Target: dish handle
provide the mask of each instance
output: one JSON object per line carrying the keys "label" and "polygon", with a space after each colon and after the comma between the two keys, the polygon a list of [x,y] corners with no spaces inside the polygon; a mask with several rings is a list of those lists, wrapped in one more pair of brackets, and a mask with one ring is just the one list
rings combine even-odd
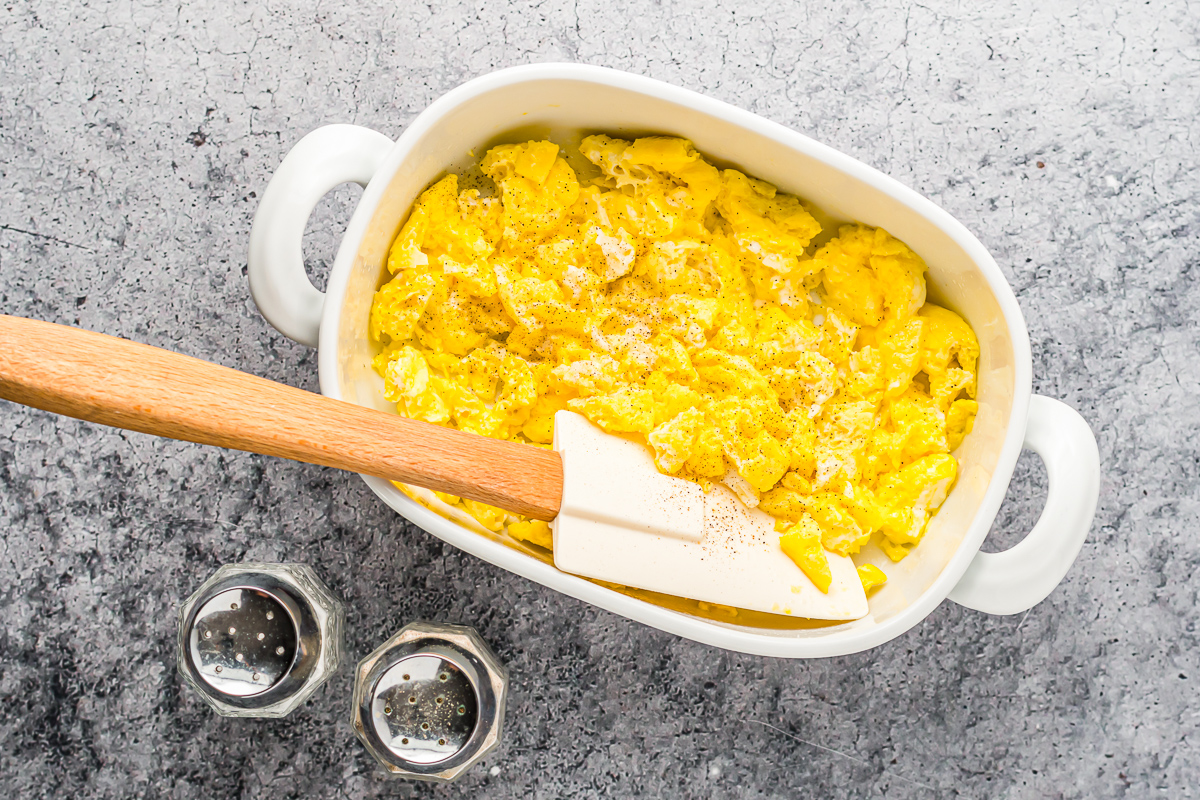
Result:
{"label": "dish handle", "polygon": [[308,218],[322,196],[342,183],[353,182],[365,187],[379,168],[394,144],[389,138],[373,130],[353,125],[336,124],[319,128],[306,135],[291,148],[270,181],[256,211],[250,236],[248,270],[251,293],[261,313],[279,332],[300,343],[316,348],[325,294],[313,286],[305,271],[301,243]]}
{"label": "dish handle", "polygon": [[1087,423],[1079,413],[1060,401],[1035,394],[1031,399],[1024,445],[1042,458],[1048,472],[1049,488],[1044,510],[1030,533],[1017,545],[1001,553],[977,553],[962,578],[948,596],[956,603],[982,612],[1000,615],[1013,614],[1028,610],[1048,596],[1064,577],[1077,556],[1090,529],[1098,502],[1100,470],[1098,449],[1095,437]]}

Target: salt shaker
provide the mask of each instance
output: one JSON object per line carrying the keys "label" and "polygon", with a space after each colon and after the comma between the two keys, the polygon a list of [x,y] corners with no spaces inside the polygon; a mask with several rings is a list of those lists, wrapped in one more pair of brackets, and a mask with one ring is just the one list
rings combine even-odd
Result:
{"label": "salt shaker", "polygon": [[184,679],[217,714],[238,717],[284,717],[301,704],[336,671],[341,657],[344,608],[309,566],[297,564],[244,563],[223,566],[185,601],[180,611],[178,646],[179,671]]}

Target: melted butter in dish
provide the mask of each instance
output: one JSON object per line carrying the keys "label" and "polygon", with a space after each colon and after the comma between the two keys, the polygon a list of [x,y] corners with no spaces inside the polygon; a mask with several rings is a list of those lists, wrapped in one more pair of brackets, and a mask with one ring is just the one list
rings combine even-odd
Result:
{"label": "melted butter in dish", "polygon": [[[457,175],[448,175],[422,193],[392,247],[387,267],[393,276],[374,296],[369,329],[382,348],[374,364],[400,414],[485,435],[548,447],[558,410],[573,410],[604,430],[649,446],[658,470],[734,496],[759,519],[773,520],[772,553],[786,555],[806,590],[842,592],[848,557],[873,540],[894,562],[903,559],[918,542],[958,476],[953,450],[971,428],[975,413],[976,337],[959,315],[926,302],[925,264],[910,248],[881,229],[851,223],[817,247],[821,226],[808,205],[760,180],[710,164],[683,138],[647,137],[632,142],[595,134],[584,139],[579,150],[601,175],[583,186],[554,143],[535,141],[492,148],[479,166],[497,188],[494,197],[459,188]],[[487,528],[547,549],[553,545],[549,526],[465,499],[437,495]],[[882,571],[849,566],[859,592],[884,580]]]}

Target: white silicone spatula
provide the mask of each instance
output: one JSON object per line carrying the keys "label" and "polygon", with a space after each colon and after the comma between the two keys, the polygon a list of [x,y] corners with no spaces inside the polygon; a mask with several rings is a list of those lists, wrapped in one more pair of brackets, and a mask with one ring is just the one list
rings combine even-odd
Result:
{"label": "white silicone spatula", "polygon": [[768,515],[748,511],[721,487],[706,494],[692,483],[659,474],[645,446],[605,434],[578,415],[561,411],[555,418],[555,451],[483,437],[345,403],[175,353],[113,337],[49,323],[0,315],[0,398],[115,427],[335,467],[465,497],[553,523],[555,564],[562,570],[615,583],[725,605],[818,619],[855,619],[867,613],[865,596],[850,559],[830,556],[834,584],[823,595],[780,550]]}

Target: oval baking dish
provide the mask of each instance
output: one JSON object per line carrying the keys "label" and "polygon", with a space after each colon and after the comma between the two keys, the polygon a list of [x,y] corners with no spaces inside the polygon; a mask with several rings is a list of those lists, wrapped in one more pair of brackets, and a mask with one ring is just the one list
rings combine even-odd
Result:
{"label": "oval baking dish", "polygon": [[[895,565],[870,545],[854,560],[873,563],[887,571],[890,581],[870,598],[870,614],[850,623],[822,623],[744,612],[732,615],[681,600],[639,592],[623,593],[557,570],[546,553],[436,513],[384,480],[364,477],[375,493],[405,518],[455,546],[524,577],[613,612],[693,640],[747,653],[796,658],[830,656],[860,651],[890,640],[919,622],[945,599],[996,615],[1022,612],[1042,600],[1062,580],[1087,536],[1098,498],[1099,462],[1095,439],[1081,416],[1060,402],[1031,394],[1031,360],[1027,330],[1012,290],[982,244],[946,212],[905,186],[854,159],[784,127],[721,102],[644,77],[583,65],[547,64],[503,70],[475,79],[446,94],[421,113],[395,142],[374,131],[342,124],[317,129],[294,146],[272,179],[257,210],[250,241],[249,270],[252,293],[263,315],[285,335],[319,349],[320,386],[326,396],[392,412],[370,363],[378,348],[366,333],[372,296],[385,277],[388,250],[418,193],[447,171],[463,169],[490,144],[538,137],[566,143],[589,131],[627,137],[649,133],[687,137],[702,153],[814,203],[832,218],[882,227],[906,243],[927,262],[930,298],[962,314],[980,338],[978,414],[973,431],[956,451],[961,477],[914,554]],[[1049,497],[1039,522],[1020,544],[1001,554],[980,553],[1023,446],[1034,450],[1045,460],[1050,482]],[[308,215],[324,193],[348,180],[366,186],[341,243],[324,296],[305,277],[300,243]]]}

